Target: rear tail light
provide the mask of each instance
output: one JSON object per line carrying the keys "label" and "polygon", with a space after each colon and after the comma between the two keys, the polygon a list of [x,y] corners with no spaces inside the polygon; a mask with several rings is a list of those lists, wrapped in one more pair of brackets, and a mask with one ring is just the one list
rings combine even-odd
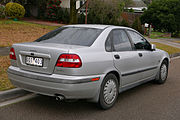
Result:
{"label": "rear tail light", "polygon": [[10,50],[9,57],[10,55],[10,59],[16,60],[16,57],[14,48],[11,48]]}
{"label": "rear tail light", "polygon": [[77,68],[81,67],[82,65],[82,64],[81,60],[79,56],[75,54],[63,54],[59,56],[56,66],[61,67]]}

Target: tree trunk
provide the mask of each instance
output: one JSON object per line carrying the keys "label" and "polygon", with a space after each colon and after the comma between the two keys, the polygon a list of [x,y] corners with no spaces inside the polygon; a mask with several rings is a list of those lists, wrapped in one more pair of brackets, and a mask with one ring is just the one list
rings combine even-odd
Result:
{"label": "tree trunk", "polygon": [[76,0],[70,0],[70,23],[72,24],[76,24],[78,20],[77,19],[77,15],[76,4]]}
{"label": "tree trunk", "polygon": [[149,25],[148,28],[149,26],[148,36],[150,37],[152,29],[152,25],[150,23]]}

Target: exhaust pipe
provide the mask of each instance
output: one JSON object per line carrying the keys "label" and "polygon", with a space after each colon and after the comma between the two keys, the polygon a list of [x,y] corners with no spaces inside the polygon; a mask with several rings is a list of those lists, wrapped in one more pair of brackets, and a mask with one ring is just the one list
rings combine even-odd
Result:
{"label": "exhaust pipe", "polygon": [[58,101],[61,101],[65,99],[64,96],[60,95],[55,95],[55,99]]}

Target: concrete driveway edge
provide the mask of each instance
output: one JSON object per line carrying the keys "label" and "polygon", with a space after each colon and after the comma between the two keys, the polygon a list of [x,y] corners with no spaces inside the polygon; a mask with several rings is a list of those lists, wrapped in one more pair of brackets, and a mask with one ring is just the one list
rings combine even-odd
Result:
{"label": "concrete driveway edge", "polygon": [[19,88],[15,88],[13,89],[8,90],[4,91],[1,91],[0,94],[0,102],[1,102],[12,99],[23,96],[31,93],[29,92]]}
{"label": "concrete driveway edge", "polygon": [[177,57],[180,56],[180,53],[173,53],[175,54],[171,54],[170,57],[171,58]]}

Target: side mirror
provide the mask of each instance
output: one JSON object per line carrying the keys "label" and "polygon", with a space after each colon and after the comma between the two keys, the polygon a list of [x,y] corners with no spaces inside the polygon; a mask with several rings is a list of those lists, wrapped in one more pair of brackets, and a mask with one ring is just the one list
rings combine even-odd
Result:
{"label": "side mirror", "polygon": [[151,45],[151,50],[154,51],[156,50],[156,45],[152,44]]}

